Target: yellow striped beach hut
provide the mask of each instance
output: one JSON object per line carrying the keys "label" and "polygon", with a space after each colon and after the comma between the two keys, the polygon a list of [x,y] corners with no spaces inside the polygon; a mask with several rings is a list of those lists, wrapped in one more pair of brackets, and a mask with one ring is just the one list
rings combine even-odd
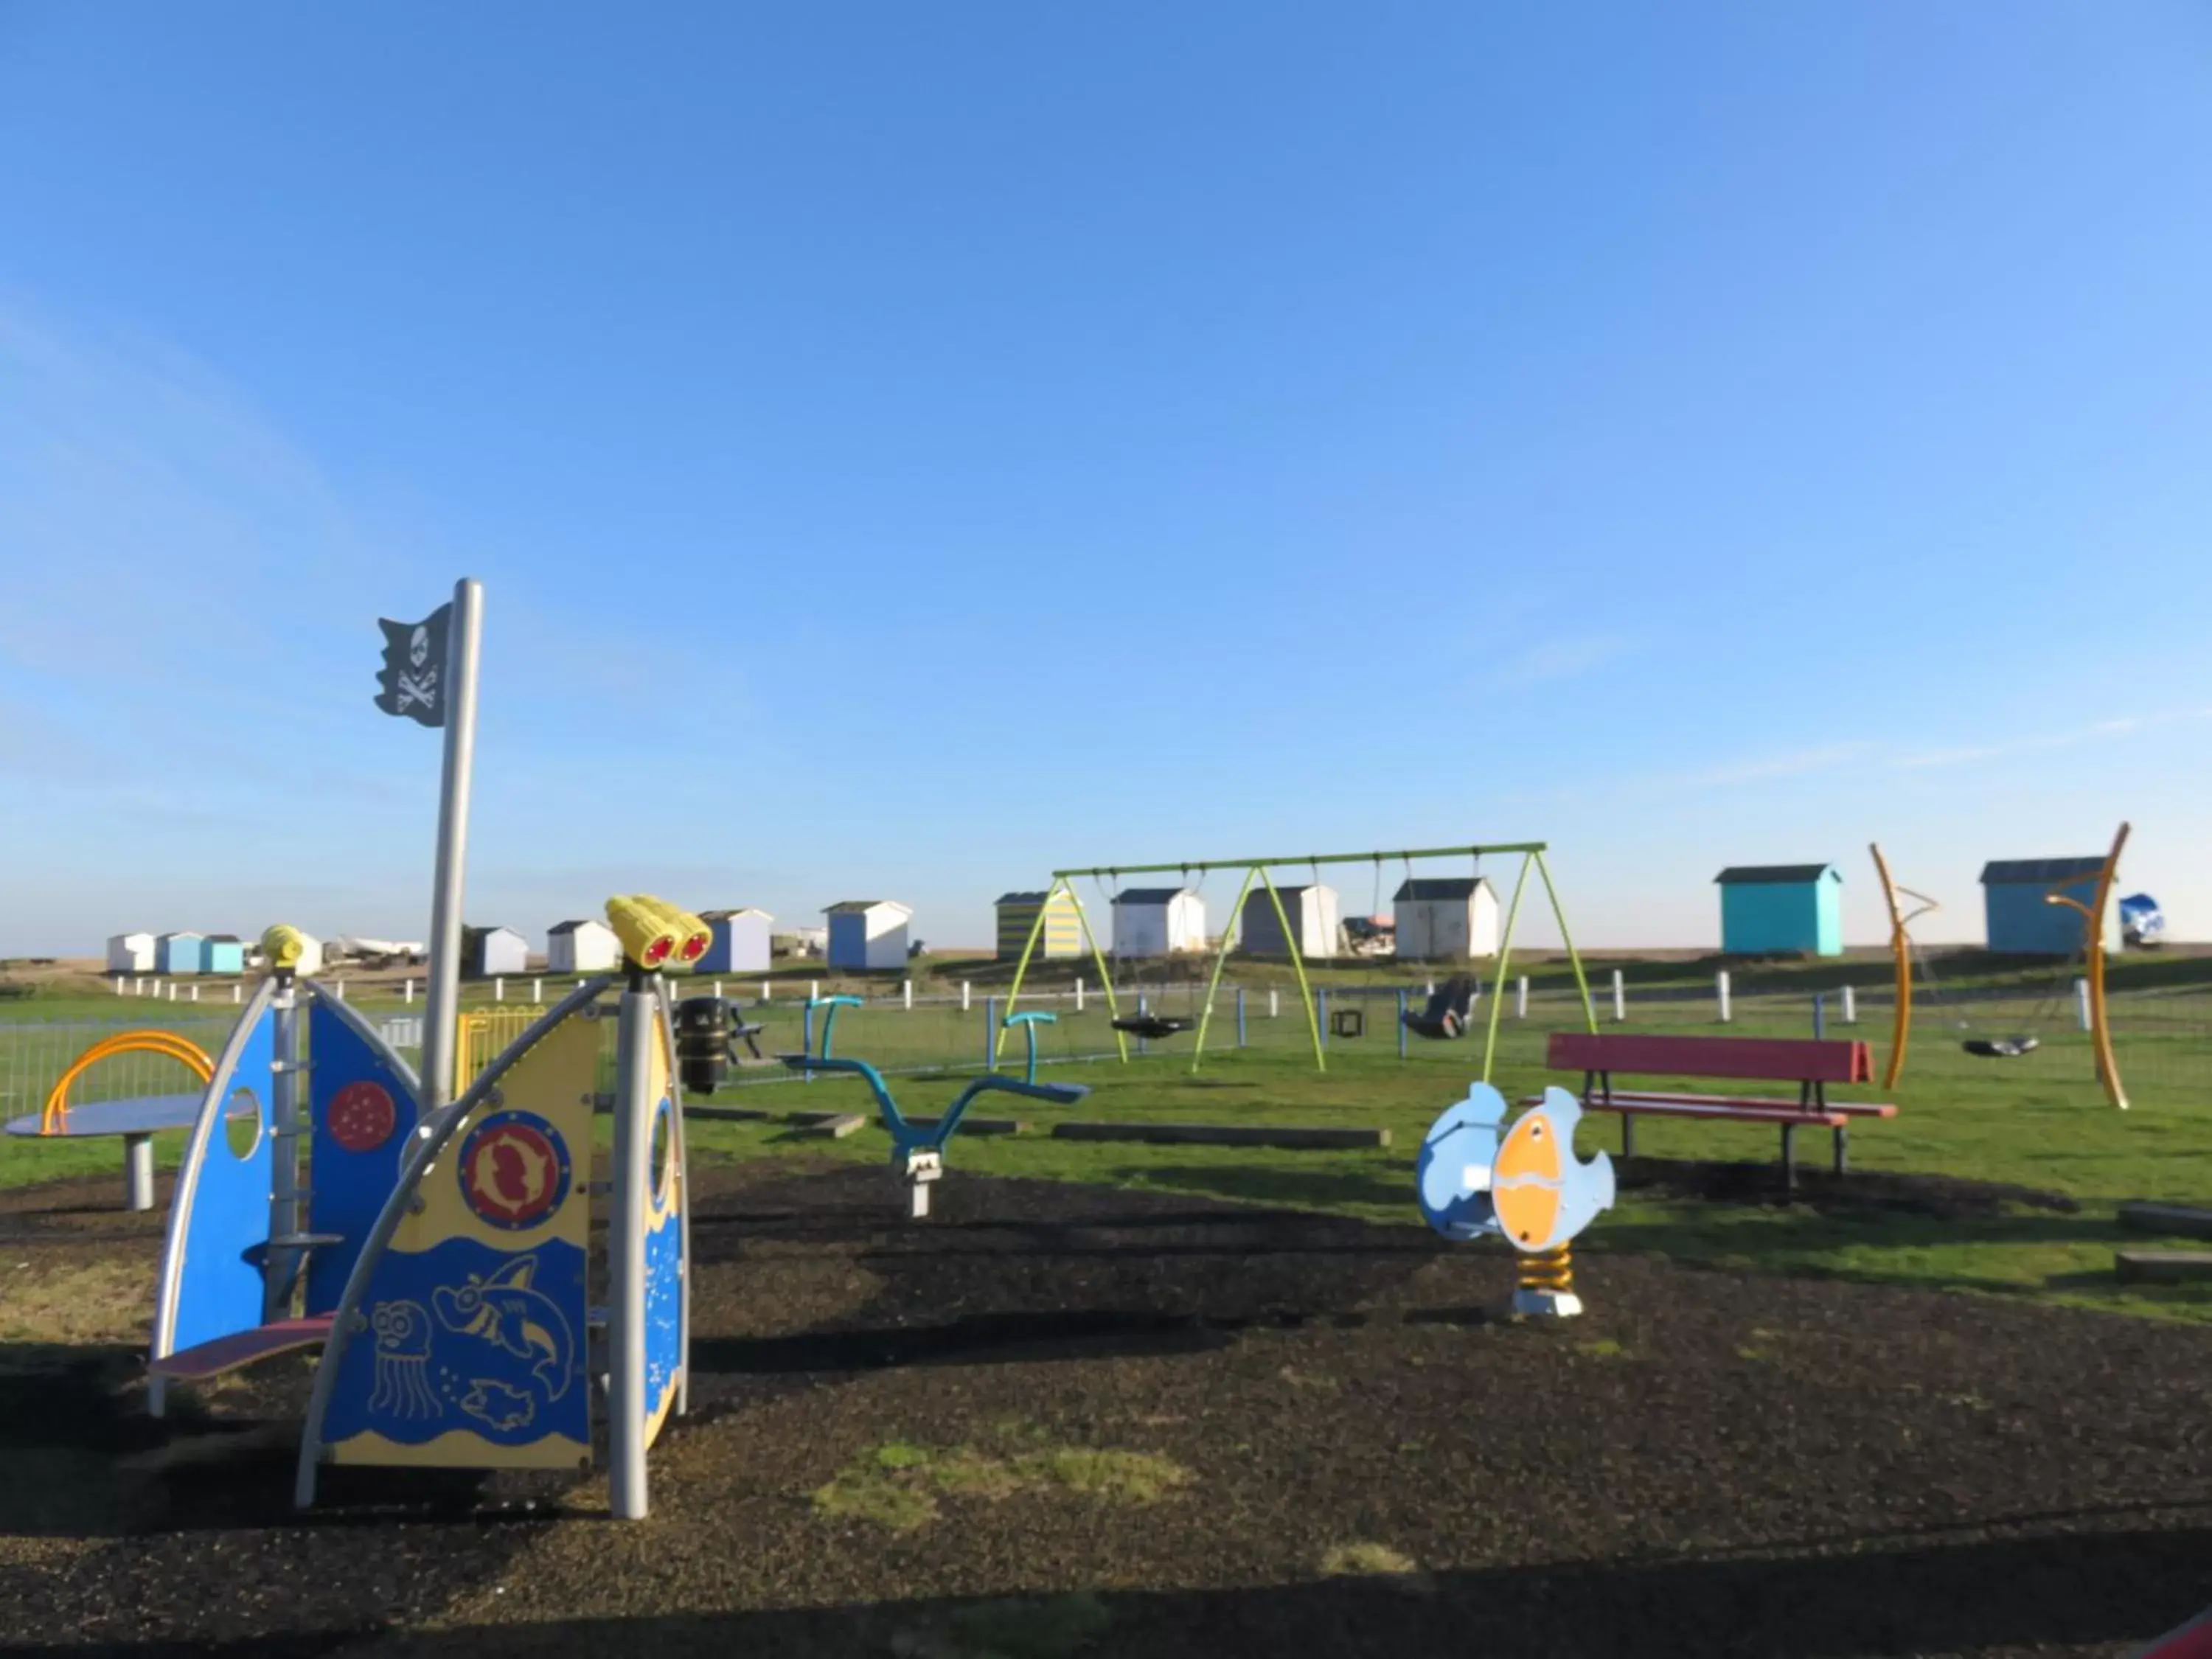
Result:
{"label": "yellow striped beach hut", "polygon": [[1064,888],[1053,894],[1048,906],[1045,890],[1006,892],[996,902],[997,925],[996,958],[1006,962],[1019,959],[1041,908],[1046,911],[1046,921],[1036,955],[1040,958],[1074,957],[1082,953],[1083,944],[1078,900]]}

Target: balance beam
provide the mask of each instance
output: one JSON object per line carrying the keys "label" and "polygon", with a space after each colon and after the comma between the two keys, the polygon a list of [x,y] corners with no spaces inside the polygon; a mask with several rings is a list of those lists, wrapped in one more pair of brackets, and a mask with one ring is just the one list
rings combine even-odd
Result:
{"label": "balance beam", "polygon": [[1051,1130],[1052,1138],[1091,1141],[1140,1142],[1156,1144],[1261,1146],[1300,1150],[1386,1149],[1391,1143],[1388,1127],[1244,1125],[1228,1126],[1189,1124],[1079,1121],[1055,1124]]}
{"label": "balance beam", "polygon": [[2212,1281],[2212,1253],[2150,1250],[2117,1252],[2116,1272],[2121,1280],[2154,1283],[2177,1283]]}
{"label": "balance beam", "polygon": [[[1006,1118],[969,1116],[960,1119],[958,1132],[962,1136],[999,1134],[1017,1135],[1028,1133],[1030,1126],[1026,1121]],[[926,1129],[936,1128],[943,1121],[940,1116],[908,1117],[907,1121],[912,1127]]]}
{"label": "balance beam", "polygon": [[2124,1224],[2142,1231],[2170,1236],[2212,1238],[2212,1209],[2165,1203],[2138,1201],[2121,1204],[2118,1216]]}

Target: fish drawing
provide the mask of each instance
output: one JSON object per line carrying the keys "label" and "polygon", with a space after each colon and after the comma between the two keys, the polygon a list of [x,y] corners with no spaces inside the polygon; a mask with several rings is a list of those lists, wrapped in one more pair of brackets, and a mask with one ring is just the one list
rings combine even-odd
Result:
{"label": "fish drawing", "polygon": [[532,1395],[494,1379],[471,1378],[470,1392],[460,1401],[461,1410],[495,1431],[504,1432],[528,1426],[535,1416],[535,1402]]}
{"label": "fish drawing", "polygon": [[1573,1152],[1573,1133],[1583,1114],[1576,1097],[1557,1086],[1547,1088],[1541,1102],[1512,1123],[1498,1150],[1491,1179],[1498,1228],[1517,1249],[1532,1254],[1560,1247],[1580,1233],[1599,1212],[1613,1205],[1616,1182],[1610,1158],[1601,1151],[1587,1162],[1578,1161]]}
{"label": "fish drawing", "polygon": [[562,1398],[571,1383],[574,1354],[574,1335],[556,1302],[531,1286],[538,1263],[535,1253],[517,1257],[489,1276],[472,1273],[459,1288],[441,1286],[433,1291],[433,1298],[440,1321],[455,1333],[477,1338],[528,1362],[549,1402]]}
{"label": "fish drawing", "polygon": [[1427,1132],[1419,1154],[1417,1170],[1419,1200],[1423,1217],[1435,1231],[1457,1242],[1467,1242],[1498,1231],[1491,1185],[1507,1104],[1498,1089],[1479,1081],[1470,1085],[1468,1097],[1447,1109]]}

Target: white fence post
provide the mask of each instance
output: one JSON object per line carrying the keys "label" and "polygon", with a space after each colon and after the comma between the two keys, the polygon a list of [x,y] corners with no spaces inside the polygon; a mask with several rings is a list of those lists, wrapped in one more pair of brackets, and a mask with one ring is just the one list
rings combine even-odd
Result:
{"label": "white fence post", "polygon": [[538,978],[533,978],[532,984],[532,1001],[533,1005],[543,1005],[543,980]]}
{"label": "white fence post", "polygon": [[199,985],[196,982],[189,988],[189,1000],[194,1003],[198,1001]]}
{"label": "white fence post", "polygon": [[764,979],[761,983],[759,1001],[765,1006],[771,1000],[771,981]]}
{"label": "white fence post", "polygon": [[1529,978],[1526,974],[1517,976],[1516,993],[1515,1016],[1517,1020],[1527,1018],[1529,992]]}
{"label": "white fence post", "polygon": [[969,1011],[971,1006],[971,985],[969,981],[963,980],[961,985],[961,1007],[963,1012]]}
{"label": "white fence post", "polygon": [[115,994],[118,997],[123,995],[122,986],[123,982],[121,975],[118,975],[112,978],[112,988]]}
{"label": "white fence post", "polygon": [[818,981],[809,981],[809,1001],[819,1001],[820,988]]}
{"label": "white fence post", "polygon": [[2079,1024],[2081,1030],[2089,1031],[2093,1026],[2088,981],[2084,977],[2077,977],[2074,984]]}
{"label": "white fence post", "polygon": [[1727,969],[1717,971],[1716,979],[1720,1023],[1730,1023],[1732,1019],[1731,994],[1731,975]]}
{"label": "white fence post", "polygon": [[341,979],[335,982],[334,990],[337,1000],[342,1003],[347,1000],[346,982]]}
{"label": "white fence post", "polygon": [[902,1000],[903,1009],[910,1012],[913,1006],[913,983],[910,978],[902,981]]}
{"label": "white fence post", "polygon": [[712,981],[711,993],[714,999],[719,1001],[723,998],[723,985],[720,981]]}
{"label": "white fence post", "polygon": [[1623,970],[1617,968],[1612,971],[1612,979],[1613,1006],[1613,1018],[1616,1022],[1625,1022],[1626,1015],[1625,982]]}
{"label": "white fence post", "polygon": [[403,1005],[411,1006],[414,1000],[415,981],[410,977],[403,981]]}
{"label": "white fence post", "polygon": [[494,1002],[504,1002],[504,977],[495,976],[494,982]]}
{"label": "white fence post", "polygon": [[1073,1003],[1074,1012],[1079,1015],[1085,1009],[1085,981],[1079,974],[1074,976],[1073,988]]}
{"label": "white fence post", "polygon": [[1279,1016],[1279,994],[1278,988],[1271,988],[1268,994],[1268,1016],[1271,1019]]}
{"label": "white fence post", "polygon": [[1856,1024],[1856,994],[1854,988],[1847,984],[1842,988],[1842,1018],[1844,1024]]}
{"label": "white fence post", "polygon": [[242,998],[242,987],[238,984],[234,984],[232,988],[233,994],[232,1000],[234,1006],[240,1004]]}

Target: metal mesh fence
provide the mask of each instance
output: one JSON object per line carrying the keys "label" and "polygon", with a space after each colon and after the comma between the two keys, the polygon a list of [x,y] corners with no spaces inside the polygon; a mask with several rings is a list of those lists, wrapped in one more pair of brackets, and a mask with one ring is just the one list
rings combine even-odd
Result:
{"label": "metal mesh fence", "polygon": [[[1547,1033],[1582,1026],[1584,1011],[1572,984],[1553,973],[1525,983],[1480,975],[1465,1039],[1430,1042],[1404,1028],[1401,1014],[1421,1009],[1435,981],[1376,973],[1364,982],[1337,974],[1315,989],[1316,1013],[1329,1056],[1474,1074],[1495,1012],[1498,1072],[1540,1072]],[[1733,973],[1725,1012],[1717,983],[1622,984],[1617,1005],[1609,967],[1590,972],[1591,1000],[1600,1027],[1751,1036],[1859,1037],[1874,1046],[1878,1077],[1890,1042],[1894,1000],[1887,979],[1813,992],[1787,974]],[[2041,1080],[2094,1087],[2094,1060],[2080,1000],[2063,977],[2014,988],[1917,989],[1908,1079],[1971,1074],[1992,1063],[1966,1057],[1961,1044],[1975,1038],[2033,1036],[2038,1048],[2021,1067]],[[893,987],[836,1014],[836,1053],[869,1060],[887,1075],[975,1072],[987,1067],[1007,1007],[1002,989],[929,994]],[[0,1020],[0,1117],[38,1111],[56,1080],[89,1044],[127,1029],[156,1028],[189,1037],[213,1056],[228,1039],[234,1016],[222,999],[120,1006],[112,1019]],[[2109,1015],[2122,1079],[2130,1088],[2212,1085],[2212,985],[2183,985],[2113,994]],[[1223,980],[1205,1036],[1207,1059],[1242,1052],[1296,1060],[1310,1057],[1314,1038],[1294,986]],[[1097,985],[1025,988],[1018,1008],[1054,1016],[1035,1029],[1041,1067],[1113,1060],[1121,1051]],[[732,981],[722,988],[761,1030],[755,1041],[768,1063],[732,1069],[729,1089],[793,1080],[775,1056],[819,1048],[824,1012],[789,991],[764,1001]],[[77,1103],[197,1091],[198,1081],[182,1064],[158,1055],[131,1053],[96,1063],[70,1089]],[[461,1016],[464,1077],[472,1075],[567,988],[548,981],[540,1002],[471,1003]],[[1115,986],[1120,1013],[1145,1012],[1196,1025],[1206,1004],[1203,979],[1132,980]],[[420,1060],[420,1003],[362,1009],[410,1060]],[[1131,1058],[1188,1060],[1198,1039],[1194,1028],[1160,1039],[1127,1035]],[[1018,1070],[1026,1060],[1024,1033],[1012,1030],[995,1042],[1000,1069]],[[600,1088],[612,1087],[614,1026],[605,1026]]]}

